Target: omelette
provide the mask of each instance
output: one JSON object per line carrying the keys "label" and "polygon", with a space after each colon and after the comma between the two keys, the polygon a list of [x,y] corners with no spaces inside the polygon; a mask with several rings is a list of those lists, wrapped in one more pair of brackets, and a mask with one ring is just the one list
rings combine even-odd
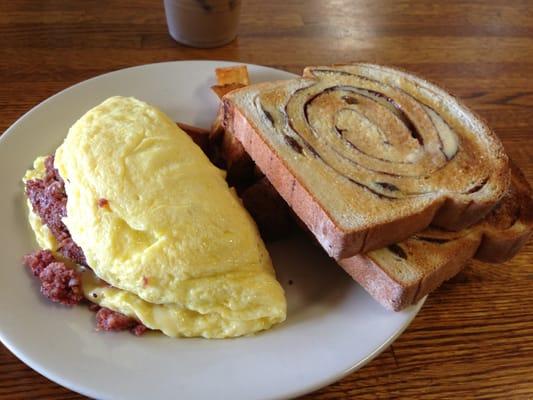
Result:
{"label": "omelette", "polygon": [[[28,195],[29,221],[39,245],[79,273],[81,295],[91,302],[135,320],[150,329],[158,330],[171,337],[192,337],[221,338],[241,336],[267,329],[286,319],[286,302],[284,292],[276,278],[270,257],[253,220],[242,205],[234,190],[227,186],[224,172],[213,165],[202,151],[171,119],[158,109],[134,98],[112,97],[87,112],[71,127],[65,140],[55,152],[53,164],[64,184],[66,213],[58,223],[63,224],[71,244],[82,251],[82,257],[65,260],[65,239],[57,234],[57,224],[47,223],[49,215],[36,208],[34,199]],[[39,157],[24,177],[28,193],[28,182],[41,182],[47,178],[46,157]]]}

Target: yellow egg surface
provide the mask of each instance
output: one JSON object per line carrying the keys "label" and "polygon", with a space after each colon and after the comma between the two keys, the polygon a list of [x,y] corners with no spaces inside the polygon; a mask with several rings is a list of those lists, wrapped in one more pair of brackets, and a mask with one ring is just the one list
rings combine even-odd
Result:
{"label": "yellow egg surface", "polygon": [[[162,330],[168,336],[201,336],[211,338],[238,336],[266,329],[286,318],[286,303],[283,290],[276,279],[269,256],[254,223],[233,191],[228,188],[222,171],[212,165],[204,154],[177,125],[158,109],[133,98],[112,97],[88,112],[72,126],[64,142],[55,153],[55,165],[64,180],[68,198],[65,222],[74,241],[81,247],[94,274],[89,270],[84,273],[83,284],[87,299],[109,308],[137,318],[149,328]],[[30,209],[30,220],[41,246],[53,249],[54,243],[38,218],[32,218]],[[42,160],[37,159],[34,167],[43,168]],[[101,206],[101,199],[107,200],[107,205]],[[98,278],[112,285],[108,286]]]}

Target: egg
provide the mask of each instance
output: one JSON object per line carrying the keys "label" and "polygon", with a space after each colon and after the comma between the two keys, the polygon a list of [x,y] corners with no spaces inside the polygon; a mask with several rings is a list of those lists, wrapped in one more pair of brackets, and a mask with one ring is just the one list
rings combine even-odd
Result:
{"label": "egg", "polygon": [[[88,300],[137,319],[149,328],[160,330],[168,336],[200,336],[208,338],[220,338],[244,335],[267,329],[286,318],[286,302],[284,292],[277,280],[269,255],[260,237],[255,223],[243,207],[235,192],[226,185],[224,172],[214,166],[200,149],[173,121],[158,109],[134,98],[112,97],[88,112],[71,127],[64,142],[55,152],[55,166],[64,180],[67,197],[67,216],[63,220],[73,239],[83,250],[90,268],[82,273],[83,292]],[[57,246],[56,240],[29,207],[29,220],[40,246],[55,251]],[[44,159],[39,157],[24,179],[31,179],[44,175]]]}

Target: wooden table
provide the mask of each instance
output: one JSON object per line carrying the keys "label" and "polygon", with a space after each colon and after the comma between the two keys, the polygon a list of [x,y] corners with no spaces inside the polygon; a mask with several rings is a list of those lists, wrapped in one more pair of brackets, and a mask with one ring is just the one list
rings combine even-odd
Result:
{"label": "wooden table", "polygon": [[[397,65],[419,73],[443,84],[483,116],[501,137],[509,154],[533,183],[533,15],[530,1],[511,0],[431,1],[343,0],[244,0],[239,38],[227,46],[215,49],[194,49],[179,45],[168,36],[161,1],[147,0],[15,0],[0,2],[0,133],[31,107],[70,85],[102,73],[130,66],[169,60],[216,59],[255,63],[298,72],[306,65],[338,63],[360,60]],[[307,397],[321,399],[379,399],[402,398],[439,399],[444,398],[533,399],[533,246],[531,242],[515,259],[502,265],[488,266],[473,262],[461,273],[432,294],[414,322],[395,343],[367,366],[336,383]],[[46,398],[77,399],[82,397],[49,381],[27,367],[2,347],[0,354],[0,394],[2,398],[31,399]]]}

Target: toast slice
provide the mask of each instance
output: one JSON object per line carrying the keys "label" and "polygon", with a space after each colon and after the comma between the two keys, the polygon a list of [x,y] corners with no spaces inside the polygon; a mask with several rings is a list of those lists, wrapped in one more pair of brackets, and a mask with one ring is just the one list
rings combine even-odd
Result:
{"label": "toast slice", "polygon": [[403,242],[370,252],[364,255],[358,255],[339,261],[340,265],[379,302],[388,309],[399,310],[418,301],[460,271],[467,261],[474,258],[484,262],[499,263],[512,258],[530,237],[533,227],[533,201],[531,188],[520,170],[511,163],[512,181],[510,188],[500,203],[480,223],[459,232],[451,232],[430,228],[411,237]]}
{"label": "toast slice", "polygon": [[369,64],[354,64],[345,66],[306,68],[303,78],[253,85],[230,92],[223,99],[225,128],[235,136],[275,188],[314,235],[329,255],[338,260],[383,247],[403,240],[432,224],[450,230],[461,230],[479,221],[497,204],[508,189],[510,178],[508,159],[499,140],[481,120],[456,99],[441,89],[418,77],[395,69]]}

